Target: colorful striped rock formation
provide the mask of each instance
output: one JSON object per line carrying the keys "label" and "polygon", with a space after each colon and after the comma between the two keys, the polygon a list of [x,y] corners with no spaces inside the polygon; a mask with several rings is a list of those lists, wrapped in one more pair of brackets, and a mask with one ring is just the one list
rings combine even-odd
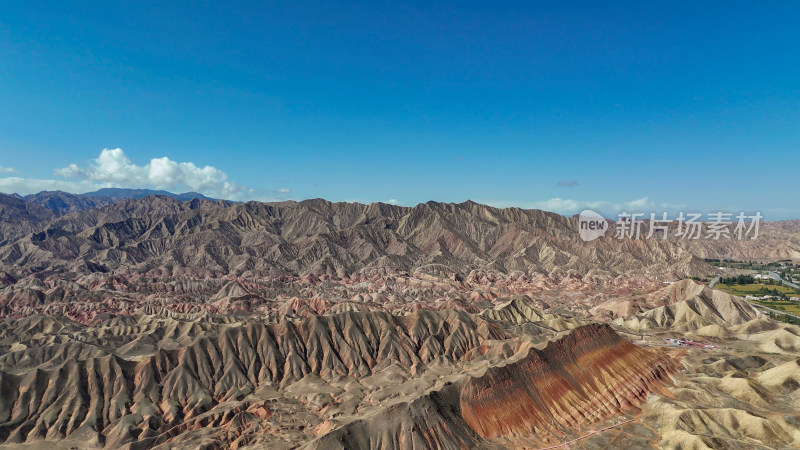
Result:
{"label": "colorful striped rock formation", "polygon": [[541,350],[532,349],[528,355],[519,361],[504,366],[489,368],[483,376],[469,379],[461,391],[460,400],[462,415],[467,424],[481,436],[488,439],[534,435],[542,439],[549,435],[562,435],[561,429],[572,429],[603,420],[643,403],[649,392],[665,381],[676,368],[674,361],[663,353],[638,347],[616,334],[608,325],[593,324],[580,327]]}

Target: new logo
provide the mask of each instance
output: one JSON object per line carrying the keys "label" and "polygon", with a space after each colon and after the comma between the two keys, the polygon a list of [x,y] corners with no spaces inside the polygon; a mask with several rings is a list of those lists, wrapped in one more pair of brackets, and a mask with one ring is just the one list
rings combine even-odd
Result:
{"label": "new logo", "polygon": [[579,215],[579,234],[582,240],[587,242],[598,238],[604,236],[608,228],[609,228],[608,221],[599,214],[590,210],[584,210]]}

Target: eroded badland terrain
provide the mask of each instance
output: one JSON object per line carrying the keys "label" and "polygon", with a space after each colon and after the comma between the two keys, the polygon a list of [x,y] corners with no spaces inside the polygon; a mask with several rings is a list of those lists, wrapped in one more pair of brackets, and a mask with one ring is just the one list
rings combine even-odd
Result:
{"label": "eroded badland terrain", "polygon": [[688,278],[718,274],[703,258],[800,261],[800,221],[763,223],[760,238],[752,241],[619,240],[609,236],[586,243],[578,237],[576,219],[536,210],[498,209],[474,203],[448,204],[431,202],[413,207],[332,203],[320,200],[266,204],[148,197],[143,199],[88,199],[61,193],[0,197],[0,448],[54,448],[485,449],[516,448],[800,448],[800,327],[772,319],[747,301]]}

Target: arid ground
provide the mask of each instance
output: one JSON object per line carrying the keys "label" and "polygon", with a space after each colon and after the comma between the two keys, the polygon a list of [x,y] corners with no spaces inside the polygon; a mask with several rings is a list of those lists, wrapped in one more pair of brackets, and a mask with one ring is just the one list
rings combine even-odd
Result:
{"label": "arid ground", "polygon": [[409,208],[376,203],[368,205],[325,202],[242,203],[151,197],[140,199],[93,199],[56,192],[26,197],[0,196],[0,448],[305,448],[309,449],[604,448],[800,448],[800,327],[776,321],[744,300],[689,278],[721,274],[703,259],[800,260],[800,221],[764,223],[758,241],[619,240],[610,235],[588,243],[579,239],[576,219],[536,210],[498,209],[475,203],[428,203]]}

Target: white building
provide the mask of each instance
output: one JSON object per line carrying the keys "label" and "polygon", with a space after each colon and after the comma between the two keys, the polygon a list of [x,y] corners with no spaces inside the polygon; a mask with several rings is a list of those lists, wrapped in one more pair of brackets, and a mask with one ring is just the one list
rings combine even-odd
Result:
{"label": "white building", "polygon": [[758,296],[750,295],[746,295],[745,298],[747,300],[768,300],[777,297],[770,295]]}

